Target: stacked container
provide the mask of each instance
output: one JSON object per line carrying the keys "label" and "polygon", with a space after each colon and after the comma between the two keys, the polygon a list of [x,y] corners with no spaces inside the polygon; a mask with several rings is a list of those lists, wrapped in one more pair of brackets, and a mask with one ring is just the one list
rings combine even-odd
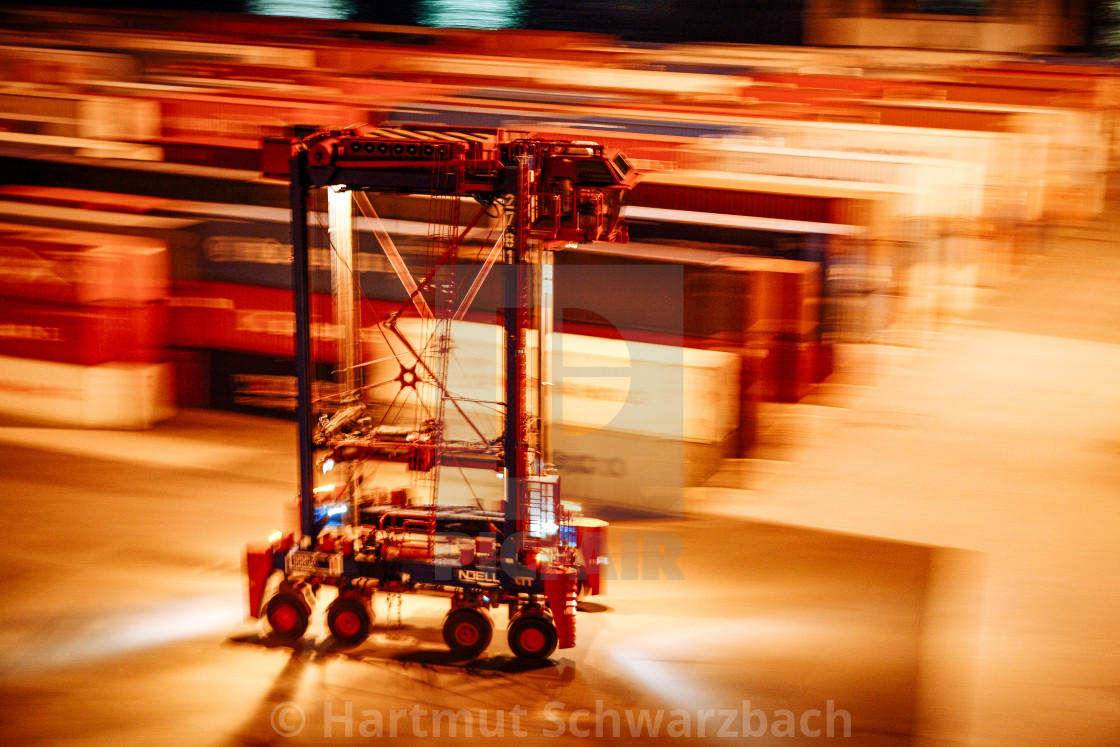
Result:
{"label": "stacked container", "polygon": [[162,362],[167,335],[168,251],[166,243],[148,238],[0,224],[0,333],[0,412],[15,418],[78,427],[144,428],[173,414],[173,391],[170,366]]}

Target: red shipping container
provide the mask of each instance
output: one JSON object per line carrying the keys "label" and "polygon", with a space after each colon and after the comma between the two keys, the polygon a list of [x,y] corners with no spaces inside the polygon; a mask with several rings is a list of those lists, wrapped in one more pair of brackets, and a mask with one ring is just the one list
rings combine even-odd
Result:
{"label": "red shipping container", "polygon": [[368,108],[308,101],[288,101],[216,95],[161,93],[156,97],[160,107],[163,138],[191,138],[199,136],[209,138],[258,139],[266,134],[273,134],[288,126],[302,124],[342,127],[365,122],[370,114]]}
{"label": "red shipping container", "polygon": [[193,350],[171,349],[167,352],[168,361],[174,366],[176,404],[182,408],[202,408],[209,407],[211,403],[210,391],[209,352],[204,350]]}
{"label": "red shipping container", "polygon": [[161,360],[167,339],[167,310],[164,302],[155,302],[130,306],[68,305],[0,298],[0,355],[83,365],[95,365],[112,362],[147,363]]}
{"label": "red shipping container", "polygon": [[165,162],[192,165],[252,171],[261,171],[261,139],[208,138],[196,136],[189,138],[162,138],[148,143],[162,148]]}
{"label": "red shipping container", "polygon": [[233,349],[233,338],[235,303],[229,292],[222,293],[223,284],[198,281],[174,281],[170,303],[170,325],[169,344],[176,347],[212,349]]}
{"label": "red shipping container", "polygon": [[817,348],[815,372],[816,375],[815,382],[819,383],[825,381],[835,371],[835,351],[832,343],[823,340],[817,344]]}
{"label": "red shipping container", "polygon": [[796,403],[809,394],[817,379],[817,343],[810,341],[804,342],[782,341],[775,348],[778,379],[777,397],[780,402]]}
{"label": "red shipping container", "polygon": [[[175,283],[171,303],[171,344],[178,347],[228,350],[286,357],[294,356],[295,315],[293,311],[291,290],[209,281],[183,281]],[[312,355],[316,360],[331,361],[337,358],[337,330],[333,324],[332,298],[327,294],[313,294],[311,314],[313,345]],[[362,302],[363,323],[367,326],[372,325],[401,306],[390,302],[366,300]]]}
{"label": "red shipping container", "polygon": [[755,374],[751,390],[757,401],[796,403],[810,392],[812,386],[824,378],[820,366],[831,367],[831,363],[819,359],[818,352],[820,341],[820,267],[815,263],[776,259],[758,260],[752,275],[750,302],[747,306],[749,346]]}
{"label": "red shipping container", "polygon": [[7,200],[63,207],[130,213],[147,213],[163,208],[172,201],[164,198],[72,188],[29,185],[2,185],[0,189],[0,196]]}
{"label": "red shipping container", "polygon": [[860,110],[873,113],[877,123],[882,125],[994,132],[1012,132],[1015,115],[1011,112],[967,108],[967,104],[959,108],[953,108],[953,102],[940,102],[926,103],[864,101],[859,104]]}
{"label": "red shipping container", "polygon": [[[749,76],[756,82],[763,82],[786,86],[793,86],[799,89],[838,92],[845,92],[873,97],[896,96],[904,95],[909,98],[933,98],[937,91],[937,84],[856,76],[824,75],[810,75],[791,73],[754,72]],[[745,89],[745,95],[751,96],[753,89]]]}
{"label": "red shipping container", "polygon": [[628,204],[646,207],[828,223],[835,222],[837,198],[802,195],[775,194],[713,186],[673,184],[671,175],[653,174],[637,184],[630,194]]}
{"label": "red shipping container", "polygon": [[390,80],[325,74],[314,79],[314,84],[324,88],[337,90],[344,96],[360,97],[382,104],[387,101],[426,101],[438,96],[447,96],[454,92],[454,87],[450,86],[417,82],[394,81]]}
{"label": "red shipping container", "polygon": [[225,84],[234,81],[253,83],[268,83],[284,86],[310,85],[309,80],[315,73],[311,70],[267,64],[258,64],[230,61],[217,61],[198,59],[177,59],[150,65],[145,69],[148,76],[165,80],[171,78],[221,81]]}
{"label": "red shipping container", "polygon": [[751,392],[756,401],[792,403],[798,402],[810,392],[813,385],[820,380],[817,356],[818,343],[810,339],[799,340],[778,335],[758,337],[751,347],[754,373]]}
{"label": "red shipping container", "polygon": [[816,263],[778,259],[760,260],[752,273],[751,301],[748,307],[748,329],[801,337],[806,331],[816,327],[820,321],[821,306],[820,281],[820,266]]}

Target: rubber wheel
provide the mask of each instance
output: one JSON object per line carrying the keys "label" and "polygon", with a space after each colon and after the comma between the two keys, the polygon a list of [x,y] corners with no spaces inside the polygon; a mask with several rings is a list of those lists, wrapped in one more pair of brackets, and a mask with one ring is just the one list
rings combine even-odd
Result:
{"label": "rubber wheel", "polygon": [[350,646],[359,644],[367,638],[371,630],[372,620],[368,607],[357,597],[338,597],[329,607],[327,613],[327,626],[336,641],[341,644]]}
{"label": "rubber wheel", "polygon": [[507,636],[509,647],[518,658],[540,659],[547,658],[556,650],[558,640],[555,625],[547,618],[534,614],[530,614],[515,618],[509,626]]}
{"label": "rubber wheel", "polygon": [[266,616],[273,633],[276,637],[286,641],[294,641],[300,639],[306,631],[309,623],[309,615],[303,597],[294,591],[279,591],[269,600],[266,611]]}
{"label": "rubber wheel", "polygon": [[473,659],[488,647],[492,639],[493,625],[489,617],[477,609],[464,607],[450,611],[443,622],[443,639],[453,654],[464,659]]}

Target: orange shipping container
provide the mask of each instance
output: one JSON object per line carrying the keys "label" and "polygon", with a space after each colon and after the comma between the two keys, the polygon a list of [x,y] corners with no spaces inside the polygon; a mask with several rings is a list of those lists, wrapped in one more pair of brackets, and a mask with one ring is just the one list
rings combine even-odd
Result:
{"label": "orange shipping container", "polygon": [[111,303],[144,303],[164,299],[168,293],[170,261],[166,242],[156,239],[33,227],[0,223],[0,295],[72,304]]}

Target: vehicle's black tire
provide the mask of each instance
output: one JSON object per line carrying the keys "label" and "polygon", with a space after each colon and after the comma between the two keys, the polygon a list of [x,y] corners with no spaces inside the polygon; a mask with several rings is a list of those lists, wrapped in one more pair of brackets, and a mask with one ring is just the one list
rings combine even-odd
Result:
{"label": "vehicle's black tire", "polygon": [[372,623],[372,616],[368,607],[360,598],[351,596],[338,597],[328,608],[326,618],[328,628],[337,643],[348,646],[354,646],[365,640],[370,634]]}
{"label": "vehicle's black tire", "polygon": [[309,611],[305,600],[302,595],[297,592],[289,590],[281,590],[271,597],[266,607],[266,616],[274,636],[285,641],[294,641],[300,639],[306,631],[309,623]]}
{"label": "vehicle's black tire", "polygon": [[493,624],[488,615],[478,609],[466,607],[451,610],[444,620],[442,629],[444,641],[455,656],[462,659],[474,659],[485,650],[492,640]]}
{"label": "vehicle's black tire", "polygon": [[524,614],[514,619],[508,627],[507,640],[510,648],[518,658],[543,659],[551,655],[556,649],[558,640],[555,624],[545,616],[537,614]]}

